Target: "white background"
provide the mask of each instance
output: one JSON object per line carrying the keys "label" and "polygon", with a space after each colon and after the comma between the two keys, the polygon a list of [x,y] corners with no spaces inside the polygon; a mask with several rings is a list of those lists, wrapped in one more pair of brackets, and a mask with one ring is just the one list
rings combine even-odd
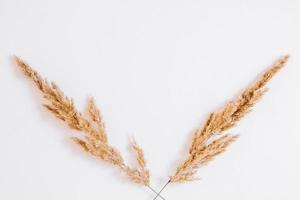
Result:
{"label": "white background", "polygon": [[126,0],[95,1],[53,0],[49,1],[35,0],[0,0],[0,89],[1,93],[0,114],[0,200],[7,200],[87,200],[112,199],[152,200],[153,193],[129,181],[114,168],[83,153],[69,140],[69,136],[76,134],[43,109],[41,95],[13,64],[11,55],[15,54],[23,58],[48,79],[56,81],[66,94],[73,98],[80,109],[84,109],[87,97],[94,96],[104,116],[111,144],[117,147],[128,161],[132,161],[128,146],[128,137],[133,135],[144,150],[152,173],[152,186],[158,190],[186,156],[193,130],[202,124],[208,112],[214,111],[236,95],[279,57],[286,53],[291,54],[290,62],[269,84],[270,92],[238,126],[229,132],[242,135],[227,151],[208,166],[200,169],[198,174],[201,180],[197,182],[169,186],[162,194],[168,200],[195,199],[212,200],[220,199],[233,200],[265,200],[300,199],[299,183],[300,175],[300,115],[300,2],[295,0],[281,1],[233,1],[185,1],[163,0],[156,1]]}

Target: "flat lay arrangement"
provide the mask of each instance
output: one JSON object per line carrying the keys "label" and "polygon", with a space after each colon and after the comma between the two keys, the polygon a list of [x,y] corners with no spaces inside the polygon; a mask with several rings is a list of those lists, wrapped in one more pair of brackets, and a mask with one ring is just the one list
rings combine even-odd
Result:
{"label": "flat lay arrangement", "polygon": [[[25,76],[32,80],[35,85],[42,94],[45,101],[43,105],[46,109],[70,128],[78,131],[82,133],[81,137],[72,136],[71,140],[83,150],[94,157],[110,164],[118,168],[132,182],[148,188],[155,194],[154,200],[158,198],[165,199],[161,194],[168,184],[175,183],[183,183],[197,180],[196,174],[201,167],[207,164],[225,151],[232,143],[238,139],[239,135],[233,135],[226,132],[231,128],[235,126],[253,107],[267,92],[266,85],[274,75],[278,73],[287,63],[289,56],[287,55],[280,58],[269,68],[259,76],[257,80],[248,87],[242,91],[240,95],[230,101],[220,109],[210,113],[207,118],[202,127],[195,130],[188,152],[187,158],[177,166],[177,170],[171,175],[167,181],[159,191],[152,188],[150,184],[150,172],[146,165],[146,161],[143,149],[137,143],[135,139],[131,139],[131,145],[136,163],[135,167],[127,164],[118,149],[110,144],[102,116],[93,98],[89,99],[85,115],[77,109],[72,99],[65,95],[63,91],[53,82],[49,82],[20,58],[15,57],[16,64],[21,70]],[[152,155],[147,155],[150,159]]]}

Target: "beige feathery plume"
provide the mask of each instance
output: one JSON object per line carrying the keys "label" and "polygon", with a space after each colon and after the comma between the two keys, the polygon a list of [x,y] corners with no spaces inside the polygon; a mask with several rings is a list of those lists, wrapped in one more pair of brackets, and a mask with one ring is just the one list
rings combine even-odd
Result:
{"label": "beige feathery plume", "polygon": [[136,183],[150,187],[149,184],[150,174],[148,169],[147,169],[143,151],[135,142],[132,142],[132,148],[136,155],[136,159],[139,167],[133,168],[126,165],[122,156],[117,149],[108,143],[107,134],[105,130],[104,123],[99,111],[93,99],[89,100],[87,108],[88,117],[83,116],[76,108],[72,99],[68,98],[58,87],[54,82],[50,83],[39,75],[37,71],[34,70],[20,58],[16,57],[15,58],[17,64],[27,77],[31,79],[42,93],[46,102],[43,106],[58,118],[65,122],[70,128],[80,131],[83,135],[83,138],[73,137],[71,139],[85,151],[90,154],[117,167],[126,174],[128,178]]}
{"label": "beige feathery plume", "polygon": [[177,169],[176,173],[170,177],[170,182],[181,182],[190,181],[195,179],[195,174],[199,168],[215,158],[218,155],[224,152],[228,146],[238,138],[238,135],[231,135],[223,132],[236,125],[238,121],[242,118],[249,112],[256,102],[260,100],[267,90],[265,86],[270,79],[285,65],[289,57],[288,54],[278,60],[275,64],[264,73],[262,75],[255,83],[246,89],[235,99],[226,104],[221,110],[211,113],[204,124],[202,128],[195,131],[192,143],[189,149],[189,156]]}

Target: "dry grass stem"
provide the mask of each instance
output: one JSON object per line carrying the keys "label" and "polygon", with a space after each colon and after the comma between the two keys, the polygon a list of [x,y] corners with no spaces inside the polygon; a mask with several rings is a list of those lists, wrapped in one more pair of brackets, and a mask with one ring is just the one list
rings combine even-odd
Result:
{"label": "dry grass stem", "polygon": [[147,169],[143,151],[135,142],[132,142],[132,148],[135,153],[138,166],[136,167],[131,167],[125,164],[123,157],[117,149],[109,144],[103,120],[99,111],[93,99],[90,99],[87,106],[87,111],[88,115],[87,117],[78,111],[74,104],[72,99],[64,95],[64,94],[54,82],[49,83],[46,79],[42,78],[38,73],[22,60],[15,56],[16,63],[26,76],[31,79],[42,93],[44,98],[46,101],[44,105],[45,108],[59,119],[66,123],[70,128],[79,131],[83,134],[83,138],[76,137],[72,137],[72,140],[86,152],[96,157],[117,167],[126,174],[128,178],[136,183],[148,186],[150,177],[149,170]]}
{"label": "dry grass stem", "polygon": [[195,174],[200,167],[206,164],[225,151],[229,145],[237,139],[239,135],[231,135],[224,132],[234,126],[249,112],[254,105],[256,103],[263,97],[267,90],[265,87],[267,83],[286,63],[289,57],[288,54],[278,60],[275,64],[262,74],[258,80],[247,88],[235,99],[226,104],[223,108],[218,111],[211,113],[208,117],[202,128],[195,131],[191,146],[190,145],[188,158],[178,167],[176,173],[170,177],[171,182],[184,182],[194,180],[196,179]]}

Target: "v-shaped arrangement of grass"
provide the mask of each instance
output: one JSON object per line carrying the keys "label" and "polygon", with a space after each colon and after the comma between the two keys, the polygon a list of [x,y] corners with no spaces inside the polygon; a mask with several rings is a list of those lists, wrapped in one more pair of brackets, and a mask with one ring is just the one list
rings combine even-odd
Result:
{"label": "v-shaped arrangement of grass", "polygon": [[189,154],[185,161],[178,166],[176,172],[170,177],[168,181],[158,193],[150,185],[150,173],[147,167],[143,151],[141,147],[133,140],[131,144],[137,163],[136,167],[127,166],[120,152],[114,147],[110,145],[101,114],[93,99],[88,100],[87,112],[88,116],[83,115],[75,106],[72,99],[66,96],[54,82],[49,83],[46,79],[42,78],[38,73],[22,60],[15,56],[16,63],[26,76],[31,79],[43,95],[46,102],[42,105],[56,117],[64,122],[72,129],[82,132],[82,137],[71,137],[71,139],[85,151],[91,155],[119,168],[131,181],[149,188],[156,194],[155,199],[159,197],[165,199],[160,194],[169,183],[181,183],[196,180],[195,175],[199,168],[205,165],[211,161],[226,150],[228,146],[238,138],[238,135],[232,135],[225,132],[236,125],[264,95],[267,90],[265,87],[268,82],[286,63],[289,57],[287,54],[281,58],[272,66],[261,75],[259,79],[248,87],[236,98],[227,103],[224,107],[217,111],[210,113],[202,128],[197,129],[194,133],[193,139],[189,149]]}

